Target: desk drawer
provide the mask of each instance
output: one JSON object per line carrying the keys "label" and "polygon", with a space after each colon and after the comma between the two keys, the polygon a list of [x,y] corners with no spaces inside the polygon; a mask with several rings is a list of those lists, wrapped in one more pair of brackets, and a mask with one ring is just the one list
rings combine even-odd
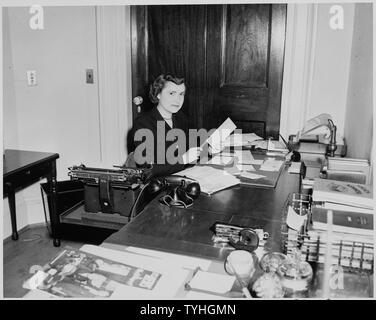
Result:
{"label": "desk drawer", "polygon": [[33,168],[21,170],[21,171],[14,173],[9,177],[4,178],[4,192],[6,192],[7,188],[7,183],[10,183],[14,189],[15,189],[22,186],[23,187],[34,182],[39,180],[40,178],[45,177],[51,172],[51,164],[50,162],[48,163],[44,163],[33,167]]}

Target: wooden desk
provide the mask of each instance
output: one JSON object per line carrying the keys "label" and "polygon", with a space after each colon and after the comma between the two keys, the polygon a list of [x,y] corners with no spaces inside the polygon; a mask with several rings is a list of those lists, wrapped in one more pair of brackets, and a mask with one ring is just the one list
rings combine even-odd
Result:
{"label": "wooden desk", "polygon": [[201,195],[189,209],[169,208],[161,205],[158,201],[159,196],[146,206],[144,210],[130,223],[105,240],[104,244],[111,244],[112,248],[126,246],[133,246],[182,254],[223,261],[227,257],[229,250],[213,244],[212,239],[213,232],[209,229],[216,221],[227,222],[256,228],[261,227],[271,235],[272,241],[269,242],[274,250],[281,250],[281,235],[282,213],[287,197],[290,193],[299,191],[300,176],[295,174],[289,174],[284,167],[276,188],[266,188],[251,186],[238,186],[221,191],[211,196]]}
{"label": "wooden desk", "polygon": [[[16,216],[15,191],[19,189],[24,188],[39,180],[41,178],[46,177],[50,188],[51,202],[51,225],[53,226],[57,223],[53,220],[58,215],[52,214],[56,212],[56,161],[59,157],[59,154],[55,153],[36,152],[32,151],[16,150],[8,149],[4,151],[3,160],[3,196],[8,196],[12,227],[12,239],[17,240],[18,238]],[[55,246],[55,237],[56,237],[54,228],[51,228]]]}

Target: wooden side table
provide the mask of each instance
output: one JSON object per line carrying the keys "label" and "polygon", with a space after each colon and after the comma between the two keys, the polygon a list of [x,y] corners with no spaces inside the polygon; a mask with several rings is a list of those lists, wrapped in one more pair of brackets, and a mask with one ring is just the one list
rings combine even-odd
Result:
{"label": "wooden side table", "polygon": [[60,241],[57,230],[58,220],[57,210],[56,183],[56,161],[59,157],[59,154],[55,153],[50,153],[8,149],[4,151],[3,158],[3,195],[8,197],[11,218],[12,230],[12,240],[18,240],[17,224],[16,219],[16,213],[15,192],[32,184],[44,177],[46,177],[50,188],[49,192],[51,196],[50,210],[51,228],[54,246],[60,246]]}

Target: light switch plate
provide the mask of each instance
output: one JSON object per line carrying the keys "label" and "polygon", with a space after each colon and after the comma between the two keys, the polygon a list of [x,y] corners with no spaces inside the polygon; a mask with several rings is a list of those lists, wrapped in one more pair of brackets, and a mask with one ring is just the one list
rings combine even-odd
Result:
{"label": "light switch plate", "polygon": [[86,83],[92,83],[90,84],[94,83],[93,73],[93,69],[86,69]]}

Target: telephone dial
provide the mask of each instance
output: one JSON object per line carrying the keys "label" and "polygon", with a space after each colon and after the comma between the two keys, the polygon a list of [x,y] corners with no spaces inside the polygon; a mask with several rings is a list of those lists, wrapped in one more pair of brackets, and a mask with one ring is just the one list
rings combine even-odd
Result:
{"label": "telephone dial", "polygon": [[165,190],[167,190],[166,194],[160,198],[159,202],[170,207],[177,207],[186,208],[190,207],[200,194],[200,186],[198,182],[189,178],[185,176],[173,175],[174,176],[159,177],[151,180],[148,185],[148,190],[149,194],[155,194]]}

